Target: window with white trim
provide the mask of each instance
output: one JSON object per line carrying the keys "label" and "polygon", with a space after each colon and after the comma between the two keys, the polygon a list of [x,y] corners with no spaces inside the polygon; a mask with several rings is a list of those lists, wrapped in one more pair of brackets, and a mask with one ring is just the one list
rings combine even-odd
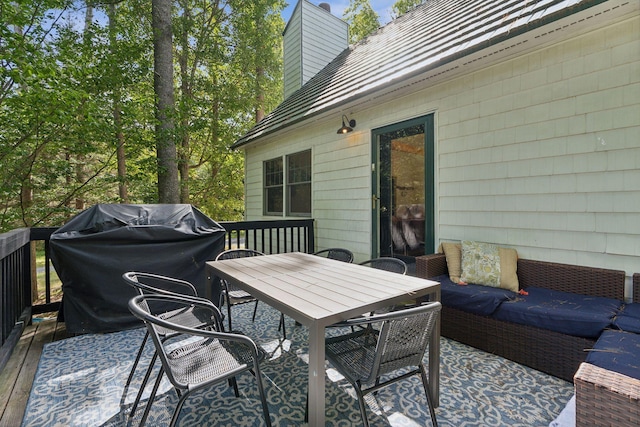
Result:
{"label": "window with white trim", "polygon": [[283,209],[283,167],[282,158],[277,158],[264,162],[264,201],[265,199],[264,211],[265,215],[282,215]]}
{"label": "window with white trim", "polygon": [[264,162],[264,215],[282,216],[285,212],[286,205],[286,215],[310,217],[311,213],[311,149],[279,158],[275,158]]}
{"label": "window with white trim", "polygon": [[311,216],[311,150],[305,151],[287,156],[287,215],[294,216]]}

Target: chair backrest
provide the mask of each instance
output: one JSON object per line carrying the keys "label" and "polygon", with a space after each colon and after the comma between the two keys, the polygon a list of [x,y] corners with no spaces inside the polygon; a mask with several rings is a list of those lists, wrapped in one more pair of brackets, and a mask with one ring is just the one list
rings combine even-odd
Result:
{"label": "chair backrest", "polygon": [[186,281],[171,277],[148,273],[131,271],[123,274],[122,276],[126,283],[133,287],[140,295],[147,294],[184,295],[198,297],[197,291],[194,285]]}
{"label": "chair backrest", "polygon": [[[264,256],[265,254],[259,251],[251,249],[246,249],[232,249],[221,252],[216,258],[216,261],[221,260],[242,258],[247,257],[260,256]],[[239,290],[239,288],[225,280],[222,280],[222,285],[225,292],[229,292]],[[225,296],[221,293],[220,297],[223,298]],[[221,298],[220,307],[222,304],[222,300]]]}
{"label": "chair backrest", "polygon": [[349,263],[353,261],[354,256],[352,252],[346,249],[340,248],[331,248],[323,250],[313,253],[313,255],[322,256],[327,258],[341,261]]}
{"label": "chair backrest", "polygon": [[259,251],[251,249],[232,249],[221,252],[216,258],[216,260],[221,260],[241,258],[255,256],[261,256],[266,254]]}
{"label": "chair backrest", "polygon": [[396,258],[388,257],[380,257],[364,261],[359,264],[369,266],[373,268],[394,272],[401,274],[406,274],[407,270],[407,266],[405,262],[400,259]]}
{"label": "chair backrest", "polygon": [[[189,282],[171,277],[148,273],[132,272],[123,273],[123,279],[137,291],[140,296],[159,295],[167,296],[167,300],[156,301],[150,306],[145,307],[149,314],[163,316],[166,318],[171,318],[175,321],[187,326],[197,326],[210,323],[212,318],[203,317],[202,312],[190,312],[181,308],[186,303],[178,303],[178,308],[173,301],[175,299],[184,299],[194,302],[202,303],[206,305],[213,305],[209,300],[199,297],[195,287]],[[163,336],[171,335],[171,331],[159,329],[156,332]],[[215,318],[216,325],[221,326],[222,316]]]}
{"label": "chair backrest", "polygon": [[376,355],[372,370],[366,382],[372,381],[384,374],[409,366],[417,366],[421,363],[438,318],[442,305],[438,302],[431,302],[418,307],[377,315],[371,316],[370,320],[374,322],[382,320],[376,348]]}
{"label": "chair backrest", "polygon": [[[154,294],[137,295],[129,301],[129,309],[132,314],[144,322],[153,341],[166,373],[169,379],[174,385],[185,386],[176,379],[172,368],[173,364],[167,350],[179,351],[178,346],[182,345],[187,349],[191,341],[185,338],[185,334],[193,334],[197,337],[198,332],[195,328],[175,323],[163,318],[148,307],[156,305],[170,305],[172,310],[191,311],[195,317],[210,318],[207,329],[202,326],[198,329],[213,332],[222,332],[222,317],[217,307],[205,300],[199,301],[172,295]],[[179,337],[178,343],[166,345],[165,336]]]}

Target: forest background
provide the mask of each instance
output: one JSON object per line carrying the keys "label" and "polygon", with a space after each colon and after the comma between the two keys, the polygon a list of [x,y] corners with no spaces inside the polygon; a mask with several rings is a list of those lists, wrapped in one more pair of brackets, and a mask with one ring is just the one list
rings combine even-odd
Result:
{"label": "forest background", "polygon": [[[96,1],[62,0],[0,0],[0,232],[22,227],[60,226],[77,212],[97,203],[191,203],[216,221],[243,219],[243,154],[228,147],[282,101],[282,11],[287,5],[285,0],[147,0]],[[351,0],[342,18],[350,24],[350,43],[356,43],[380,26],[379,17],[367,0]],[[399,16],[425,0],[397,0],[392,7],[391,18]]]}

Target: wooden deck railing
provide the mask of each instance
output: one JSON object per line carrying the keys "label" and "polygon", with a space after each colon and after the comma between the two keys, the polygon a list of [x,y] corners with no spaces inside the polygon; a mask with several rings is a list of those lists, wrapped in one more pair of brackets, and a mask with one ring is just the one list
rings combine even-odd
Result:
{"label": "wooden deck railing", "polygon": [[0,330],[1,334],[0,361],[0,368],[4,367],[10,355],[10,351],[6,352],[4,348],[12,350],[18,341],[24,327],[31,321],[31,267],[32,262],[30,242],[30,229],[18,229],[1,235],[0,242],[0,276],[1,280],[0,293]]}
{"label": "wooden deck railing", "polygon": [[219,222],[226,229],[225,242],[225,249],[240,247],[252,248],[268,254],[292,252],[305,252],[309,253],[315,250],[313,219],[301,219],[299,220],[257,221],[225,222]]}
{"label": "wooden deck railing", "polygon": [[[3,369],[20,337],[24,327],[30,323],[33,314],[45,313],[59,310],[61,302],[52,300],[49,240],[56,228],[23,228],[0,234],[0,371]],[[255,249],[268,254],[299,251],[309,253],[315,250],[314,219],[290,220],[219,222],[225,229],[225,249],[243,247]],[[35,244],[38,240],[44,242],[45,261],[44,266],[44,302],[33,305],[36,279]]]}

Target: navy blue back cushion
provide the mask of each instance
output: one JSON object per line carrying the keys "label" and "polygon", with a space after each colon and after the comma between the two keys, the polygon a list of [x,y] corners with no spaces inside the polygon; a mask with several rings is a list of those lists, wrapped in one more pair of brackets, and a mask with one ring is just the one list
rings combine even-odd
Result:
{"label": "navy blue back cushion", "polygon": [[605,330],[595,344],[593,349],[587,355],[586,362],[600,367],[606,369],[626,375],[633,378],[640,379],[640,335],[628,332],[613,330]]}
{"label": "navy blue back cushion", "polygon": [[579,337],[592,338],[598,337],[602,330],[612,325],[612,320],[623,302],[614,299],[582,295],[540,288],[531,287],[526,289],[527,295],[519,295],[516,299],[504,302],[495,312],[494,317],[501,320],[537,327]]}
{"label": "navy blue back cushion", "polygon": [[640,333],[640,303],[633,303],[629,304],[626,304],[619,313],[614,320],[614,325],[618,328],[625,331],[637,333]]}
{"label": "navy blue back cushion", "polygon": [[464,285],[460,285],[452,282],[447,274],[429,279],[440,282],[441,286],[441,301],[444,306],[454,308],[474,314],[485,316],[491,315],[502,302],[516,297],[517,293],[504,289],[472,284]]}

